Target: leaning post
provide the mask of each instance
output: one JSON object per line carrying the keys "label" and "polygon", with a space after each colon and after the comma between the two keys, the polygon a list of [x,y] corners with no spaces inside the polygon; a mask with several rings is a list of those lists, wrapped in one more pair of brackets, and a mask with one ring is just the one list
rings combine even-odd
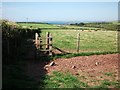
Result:
{"label": "leaning post", "polygon": [[35,45],[37,48],[38,40],[38,33],[35,33]]}
{"label": "leaning post", "polygon": [[77,38],[77,53],[79,53],[80,45],[80,33],[78,33]]}
{"label": "leaning post", "polygon": [[46,32],[46,50],[49,49],[49,32]]}
{"label": "leaning post", "polygon": [[49,54],[51,57],[52,53],[52,35],[50,33],[49,38]]}
{"label": "leaning post", "polygon": [[35,61],[37,58],[37,51],[38,39],[38,33],[35,33]]}

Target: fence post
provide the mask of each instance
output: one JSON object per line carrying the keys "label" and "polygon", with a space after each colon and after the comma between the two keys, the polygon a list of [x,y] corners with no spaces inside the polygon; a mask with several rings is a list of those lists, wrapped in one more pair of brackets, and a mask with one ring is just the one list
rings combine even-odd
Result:
{"label": "fence post", "polygon": [[38,37],[38,39],[37,44],[38,42],[37,48],[40,49],[40,37]]}
{"label": "fence post", "polygon": [[80,43],[80,33],[78,33],[77,38],[77,53],[79,53]]}
{"label": "fence post", "polygon": [[38,39],[38,33],[35,33],[35,61],[37,58],[37,51]]}
{"label": "fence post", "polygon": [[37,46],[38,42],[37,44],[38,38],[38,33],[35,33],[35,44],[36,48]]}
{"label": "fence post", "polygon": [[50,33],[49,38],[49,55],[52,55],[52,35]]}
{"label": "fence post", "polygon": [[39,38],[40,42],[39,40],[40,44],[40,49],[42,49],[42,38],[40,36]]}
{"label": "fence post", "polygon": [[46,32],[46,49],[49,49],[49,32]]}

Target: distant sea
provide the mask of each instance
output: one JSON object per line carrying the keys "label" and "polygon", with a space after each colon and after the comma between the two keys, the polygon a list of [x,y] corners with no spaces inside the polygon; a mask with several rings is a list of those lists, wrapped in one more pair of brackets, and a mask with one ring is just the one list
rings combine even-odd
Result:
{"label": "distant sea", "polygon": [[106,22],[104,21],[47,21],[49,22],[44,22],[50,24],[55,24],[62,25],[67,24],[80,23],[82,22],[83,23],[97,22]]}
{"label": "distant sea", "polygon": [[[108,22],[106,21],[48,21],[38,22],[30,21],[30,23],[46,23],[51,24],[62,25],[69,24],[82,23],[89,23],[92,22],[90,23],[95,22]],[[27,23],[25,22],[18,22],[21,23]]]}
{"label": "distant sea", "polygon": [[45,23],[52,24],[56,24],[60,25],[69,24],[68,22],[64,22],[58,21],[59,22],[53,21],[51,22],[47,22]]}

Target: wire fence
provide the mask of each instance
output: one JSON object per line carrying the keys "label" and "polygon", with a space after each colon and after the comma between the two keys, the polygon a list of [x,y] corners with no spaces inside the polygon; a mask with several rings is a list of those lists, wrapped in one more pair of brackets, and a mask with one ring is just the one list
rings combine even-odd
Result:
{"label": "wire fence", "polygon": [[[52,41],[52,46],[59,49],[60,50],[57,50],[53,48],[53,52],[58,53],[62,52],[61,51],[69,53],[73,53],[90,52],[116,52],[117,50],[117,32],[115,31],[89,31],[73,30],[43,30],[41,34],[41,37],[45,37],[46,34],[45,33],[49,31],[52,35],[53,40]],[[45,43],[45,40],[42,41]]]}

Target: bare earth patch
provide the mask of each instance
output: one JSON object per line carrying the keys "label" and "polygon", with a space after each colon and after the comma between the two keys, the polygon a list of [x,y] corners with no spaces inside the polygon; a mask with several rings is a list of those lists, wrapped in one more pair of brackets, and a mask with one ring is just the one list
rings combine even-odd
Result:
{"label": "bare earth patch", "polygon": [[[64,58],[54,60],[49,63],[44,67],[46,70],[48,75],[51,75],[53,71],[68,72],[69,72],[76,76],[81,80],[89,84],[91,86],[100,84],[99,83],[99,81],[107,79],[106,80],[114,81],[118,80],[118,54],[108,54],[106,55],[100,55],[84,56],[80,56],[66,59],[62,59]],[[56,63],[54,64],[56,65],[50,66],[48,65],[52,62]]]}

